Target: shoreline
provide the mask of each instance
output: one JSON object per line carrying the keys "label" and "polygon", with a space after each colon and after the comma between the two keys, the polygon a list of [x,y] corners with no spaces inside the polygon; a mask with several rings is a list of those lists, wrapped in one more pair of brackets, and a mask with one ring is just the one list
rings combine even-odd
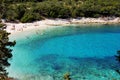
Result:
{"label": "shoreline", "polygon": [[[50,19],[46,19],[46,20],[39,21],[31,23],[6,23],[7,27],[7,29],[6,30],[12,34],[9,36],[13,38],[13,40],[17,40],[15,39],[18,38],[23,39],[23,38],[27,39],[27,36],[29,39],[29,36],[33,35],[31,34],[36,34],[37,31],[41,31],[40,32],[42,36],[43,31],[50,29],[59,27],[68,26],[74,24],[72,25],[76,24],[81,25],[98,24],[98,25],[101,24],[99,25],[104,24],[108,24],[108,23],[98,22],[100,23],[92,22],[89,21],[88,23],[87,21],[83,23],[82,24],[82,20],[80,23],[79,20],[77,19],[72,19],[71,23],[67,20],[62,19],[61,21],[61,19],[55,20]],[[120,23],[120,22],[115,22],[114,24],[116,24]],[[74,21],[76,21],[77,22],[78,20],[79,23],[75,23]],[[111,22],[109,23],[110,25],[111,23]],[[13,27],[14,25],[15,27],[16,28]],[[113,21],[112,23],[113,25]]]}
{"label": "shoreline", "polygon": [[92,25],[97,24],[107,24],[105,25],[110,24],[120,24],[120,17],[117,17],[112,19],[108,17],[107,19],[107,17],[103,18],[87,18],[81,17],[83,18],[79,18],[73,19],[75,18],[71,19],[58,19],[60,18],[52,19],[47,19],[43,20],[30,23],[7,23],[3,21],[2,21],[5,25],[6,23],[6,28],[5,30],[10,33],[13,34],[19,33],[25,31],[36,30],[40,29],[38,30],[45,30],[49,28],[55,28],[56,26],[60,26],[58,27],[63,26],[68,26],[74,24],[81,25],[85,25],[94,24]]}

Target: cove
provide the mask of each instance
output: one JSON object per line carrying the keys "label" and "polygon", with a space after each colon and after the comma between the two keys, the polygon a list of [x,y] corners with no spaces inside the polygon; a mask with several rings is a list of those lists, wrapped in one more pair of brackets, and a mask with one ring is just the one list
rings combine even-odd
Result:
{"label": "cove", "polygon": [[24,34],[25,33],[21,33],[21,35],[26,37],[23,38],[12,37],[9,39],[13,40],[15,39],[17,43],[15,47],[13,49],[13,58],[10,60],[11,66],[8,68],[9,76],[17,78],[20,80],[64,80],[63,75],[68,72],[72,75],[71,76],[72,80],[83,80],[81,79],[88,80],[110,80],[114,79],[118,80],[120,79],[120,75],[116,72],[115,73],[115,69],[119,69],[120,67],[119,63],[116,60],[114,56],[116,54],[117,50],[120,50],[120,25],[70,25],[72,26],[60,27],[46,30],[41,34],[39,30],[34,32],[35,33],[29,32],[31,34],[26,36]]}

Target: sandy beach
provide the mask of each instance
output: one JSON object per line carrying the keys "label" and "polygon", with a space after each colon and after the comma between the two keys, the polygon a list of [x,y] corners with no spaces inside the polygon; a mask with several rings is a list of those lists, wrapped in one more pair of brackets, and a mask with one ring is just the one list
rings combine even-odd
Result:
{"label": "sandy beach", "polygon": [[115,24],[120,23],[120,17],[110,18],[112,17],[98,18],[87,18],[81,17],[83,18],[69,19],[47,19],[39,21],[38,21],[31,23],[8,23],[4,22],[2,23],[6,24],[7,28],[6,26],[6,31],[11,33],[12,34],[17,33],[15,32],[20,32],[33,30],[37,30],[38,29],[43,30],[49,28],[53,28],[57,26],[65,26],[73,24]]}

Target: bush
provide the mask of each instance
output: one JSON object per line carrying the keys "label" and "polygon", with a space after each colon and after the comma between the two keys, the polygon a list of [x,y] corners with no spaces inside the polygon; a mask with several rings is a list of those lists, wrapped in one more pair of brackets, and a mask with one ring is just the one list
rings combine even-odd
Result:
{"label": "bush", "polygon": [[6,11],[5,17],[7,20],[8,21],[13,21],[17,20],[18,14],[14,11],[16,10],[11,10],[13,9]]}
{"label": "bush", "polygon": [[26,6],[24,5],[18,5],[17,7],[16,5],[15,12],[18,14],[17,19],[20,20],[22,18],[25,13],[26,9]]}
{"label": "bush", "polygon": [[26,22],[30,22],[34,21],[34,17],[33,14],[30,14],[29,13],[25,14],[21,19],[21,22],[25,23]]}
{"label": "bush", "polygon": [[94,14],[93,17],[96,18],[100,17],[100,14]]}
{"label": "bush", "polygon": [[34,21],[44,19],[38,14],[40,13],[36,13],[30,12],[31,13],[27,12],[26,12],[23,17],[22,17],[20,21],[23,23],[29,22],[33,22]]}
{"label": "bush", "polygon": [[0,28],[1,28],[6,25],[1,23],[0,24]]}

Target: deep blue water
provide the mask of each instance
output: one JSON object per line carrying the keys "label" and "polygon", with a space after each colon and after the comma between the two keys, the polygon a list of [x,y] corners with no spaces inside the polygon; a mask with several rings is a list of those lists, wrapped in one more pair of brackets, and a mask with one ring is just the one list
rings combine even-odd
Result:
{"label": "deep blue water", "polygon": [[71,76],[72,80],[111,80],[113,79],[120,80],[120,75],[116,72],[115,71],[116,69],[120,69],[120,65],[119,64],[116,60],[114,56],[115,55],[116,55],[117,50],[120,50],[120,25],[97,25],[81,26],[74,25],[66,27],[62,27],[51,29],[45,30],[42,35],[39,32],[39,30],[31,35],[29,35],[22,39],[14,38],[12,39],[16,39],[17,43],[15,47],[13,49],[13,56],[12,60],[10,60],[11,64],[10,68],[8,70],[10,74],[8,75],[18,78],[22,80],[64,80],[63,75],[68,72],[72,75]]}

